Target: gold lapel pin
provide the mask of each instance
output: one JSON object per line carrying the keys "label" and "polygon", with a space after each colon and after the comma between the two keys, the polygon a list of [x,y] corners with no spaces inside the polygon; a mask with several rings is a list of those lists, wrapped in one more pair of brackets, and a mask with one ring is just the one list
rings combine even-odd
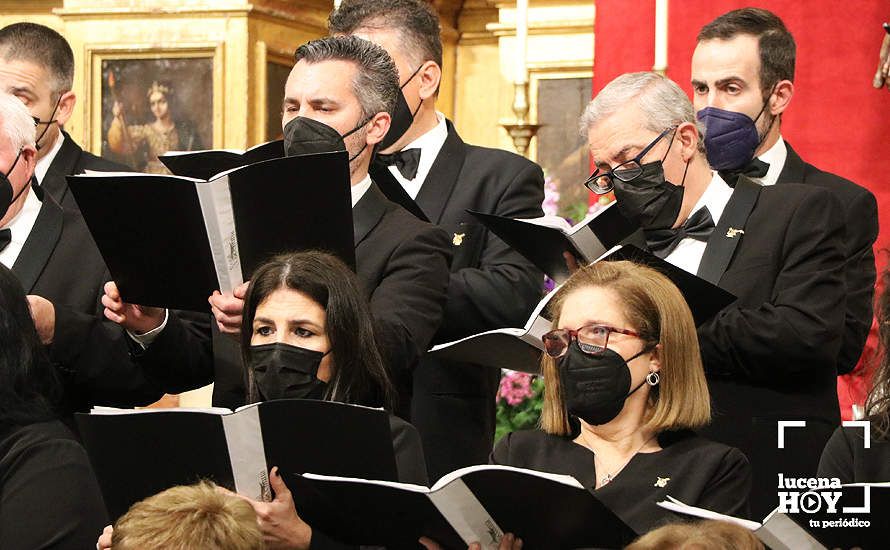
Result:
{"label": "gold lapel pin", "polygon": [[730,227],[727,231],[726,233],[726,237],[729,238],[734,238],[738,235],[742,235],[746,232],[742,229],[738,229]]}
{"label": "gold lapel pin", "polygon": [[452,243],[456,246],[460,246],[462,243],[464,236],[465,238],[465,233],[454,233]]}
{"label": "gold lapel pin", "polygon": [[669,477],[661,478],[663,477],[657,477],[657,481],[654,484],[655,487],[663,488],[666,487],[671,478]]}

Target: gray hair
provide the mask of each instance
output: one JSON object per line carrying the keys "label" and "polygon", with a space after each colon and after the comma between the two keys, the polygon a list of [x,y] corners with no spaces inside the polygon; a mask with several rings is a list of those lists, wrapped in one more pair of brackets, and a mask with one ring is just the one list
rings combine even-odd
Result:
{"label": "gray hair", "polygon": [[353,92],[358,99],[365,117],[371,117],[380,112],[385,112],[392,115],[395,109],[399,92],[399,79],[397,69],[393,60],[383,48],[369,41],[353,36],[332,36],[311,41],[298,47],[294,55],[295,63],[303,60],[311,64],[331,60],[341,60],[353,62],[358,67],[352,84]]}
{"label": "gray hair", "polygon": [[0,29],[0,57],[6,61],[27,61],[44,68],[51,80],[52,101],[56,102],[61,94],[72,89],[74,66],[74,57],[70,46],[63,36],[49,27],[29,22],[21,22],[9,25]]}
{"label": "gray hair", "polygon": [[35,147],[36,128],[34,120],[25,106],[18,98],[10,94],[0,92],[0,134],[10,141],[14,150],[18,151],[26,147]]}
{"label": "gray hair", "polygon": [[666,77],[654,72],[624,73],[605,86],[586,107],[580,119],[580,133],[586,138],[591,128],[623,108],[633,101],[639,106],[646,121],[646,128],[655,133],[660,133],[672,126],[687,122],[695,124],[699,133],[699,149],[703,151],[703,128],[697,119],[691,101],[678,85]]}

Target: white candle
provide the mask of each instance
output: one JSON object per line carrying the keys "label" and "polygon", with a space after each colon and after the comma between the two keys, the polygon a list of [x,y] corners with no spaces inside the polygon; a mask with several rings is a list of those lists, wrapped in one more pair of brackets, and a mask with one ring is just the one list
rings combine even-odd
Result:
{"label": "white candle", "polygon": [[527,47],[528,25],[528,0],[517,0],[516,5],[516,62],[514,79],[516,83],[523,83],[527,82]]}
{"label": "white candle", "polygon": [[340,5],[342,0],[334,0],[333,3],[334,4],[333,6],[335,10],[339,8]]}
{"label": "white candle", "polygon": [[655,49],[653,70],[658,71],[665,71],[667,67],[668,41],[668,0],[656,0],[655,15]]}

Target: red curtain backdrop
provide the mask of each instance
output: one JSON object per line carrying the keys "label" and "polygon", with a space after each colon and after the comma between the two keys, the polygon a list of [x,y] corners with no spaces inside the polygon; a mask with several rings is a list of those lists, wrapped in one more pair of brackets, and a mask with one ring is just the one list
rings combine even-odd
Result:
{"label": "red curtain backdrop", "polygon": [[[890,3],[876,0],[842,3],[829,0],[767,0],[757,4],[780,16],[794,36],[798,47],[794,98],[783,119],[783,135],[807,161],[825,170],[836,173],[870,189],[878,199],[881,232],[875,251],[890,248],[890,91],[872,89],[871,83],[883,34],[880,23],[890,19]],[[596,4],[593,94],[615,77],[629,71],[651,70],[654,57],[654,23],[655,1],[599,0]],[[751,4],[730,0],[671,0],[669,4],[668,75],[690,93],[690,62],[698,29],[718,15]],[[886,264],[886,254],[878,252],[879,269]]]}

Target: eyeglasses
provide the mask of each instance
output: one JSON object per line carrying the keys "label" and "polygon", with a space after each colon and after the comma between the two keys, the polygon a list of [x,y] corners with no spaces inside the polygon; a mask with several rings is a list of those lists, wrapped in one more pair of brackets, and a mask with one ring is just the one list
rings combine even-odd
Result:
{"label": "eyeglasses", "polygon": [[603,353],[607,346],[610,334],[614,332],[637,337],[642,337],[636,332],[600,324],[585,325],[576,330],[568,329],[556,329],[543,334],[542,339],[546,353],[552,357],[557,358],[563,356],[573,340],[577,340],[580,348],[584,352],[591,355],[599,355]]}
{"label": "eyeglasses", "polygon": [[[642,160],[649,151],[667,135],[677,129],[677,125],[669,127],[665,130],[639,153],[635,158],[622,163],[613,169],[603,173],[597,168],[584,183],[589,190],[597,194],[604,194],[609,192],[614,188],[613,177],[625,182],[629,182],[642,175]],[[669,147],[661,161],[666,157],[671,147]]]}

